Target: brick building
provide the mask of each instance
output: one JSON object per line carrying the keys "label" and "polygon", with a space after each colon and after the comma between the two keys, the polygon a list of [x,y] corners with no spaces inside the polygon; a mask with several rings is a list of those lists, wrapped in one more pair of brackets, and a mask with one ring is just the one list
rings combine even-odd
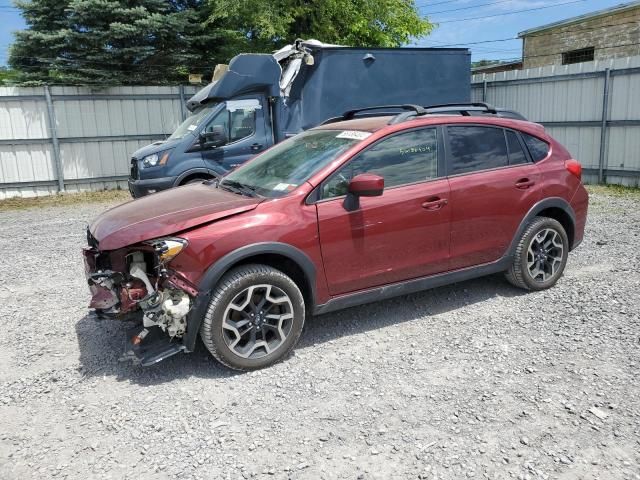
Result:
{"label": "brick building", "polygon": [[523,68],[578,63],[596,60],[640,55],[640,1],[635,1],[534,28],[521,32],[518,36],[523,39]]}

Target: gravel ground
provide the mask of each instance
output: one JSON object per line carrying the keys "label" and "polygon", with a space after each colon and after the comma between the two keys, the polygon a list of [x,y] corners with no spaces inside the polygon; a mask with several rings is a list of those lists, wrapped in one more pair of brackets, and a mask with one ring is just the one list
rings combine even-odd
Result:
{"label": "gravel ground", "polygon": [[0,212],[0,315],[6,326],[0,340],[0,479],[49,478],[201,478],[384,479],[395,478],[640,479],[640,388],[638,384],[640,321],[640,194],[617,196],[594,193],[584,245],[570,255],[566,274],[555,288],[541,293],[522,293],[495,276],[321,316],[309,321],[295,354],[285,362],[259,372],[240,374],[223,369],[200,347],[196,353],[174,357],[148,369],[118,362],[126,324],[94,321],[86,316],[88,297],[81,261],[85,224],[108,206],[103,203]]}

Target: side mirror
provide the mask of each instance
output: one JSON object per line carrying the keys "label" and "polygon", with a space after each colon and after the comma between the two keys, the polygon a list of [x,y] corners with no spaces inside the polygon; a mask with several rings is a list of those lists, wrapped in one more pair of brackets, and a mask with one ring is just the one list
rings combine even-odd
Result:
{"label": "side mirror", "polygon": [[228,142],[226,131],[223,126],[213,126],[211,131],[205,131],[200,133],[199,137],[200,143],[203,148],[213,148],[218,147],[224,145]]}
{"label": "side mirror", "polygon": [[352,178],[348,186],[348,193],[345,199],[344,204],[345,209],[349,211],[355,210],[359,208],[359,197],[367,197],[382,196],[384,189],[384,178],[378,175],[367,173],[363,173]]}

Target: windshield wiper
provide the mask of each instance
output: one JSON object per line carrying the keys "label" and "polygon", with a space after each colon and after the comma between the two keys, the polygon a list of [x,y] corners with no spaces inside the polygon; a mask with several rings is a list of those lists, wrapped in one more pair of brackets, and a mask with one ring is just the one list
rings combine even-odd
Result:
{"label": "windshield wiper", "polygon": [[249,186],[233,180],[224,180],[219,183],[219,187],[228,189],[230,191],[241,194],[246,196],[253,197],[257,196],[255,191],[256,187]]}

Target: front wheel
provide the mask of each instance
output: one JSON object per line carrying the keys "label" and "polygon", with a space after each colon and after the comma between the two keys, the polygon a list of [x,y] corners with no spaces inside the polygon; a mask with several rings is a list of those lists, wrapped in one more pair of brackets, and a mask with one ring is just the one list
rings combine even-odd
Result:
{"label": "front wheel", "polygon": [[270,366],[288,355],[297,343],[303,328],[305,316],[305,306],[303,296],[295,282],[281,271],[265,265],[254,264],[241,266],[232,270],[223,276],[214,291],[200,331],[203,342],[212,355],[219,361],[230,368],[238,370],[253,370]]}
{"label": "front wheel", "polygon": [[517,246],[512,265],[506,274],[507,281],[518,287],[529,290],[541,290],[549,288],[555,284],[562,274],[567,262],[569,247],[568,237],[562,225],[556,220],[546,217],[537,217],[528,225]]}
{"label": "front wheel", "polygon": [[190,179],[187,181],[182,183],[182,185],[183,185],[199,184],[209,179],[206,177],[197,177]]}

